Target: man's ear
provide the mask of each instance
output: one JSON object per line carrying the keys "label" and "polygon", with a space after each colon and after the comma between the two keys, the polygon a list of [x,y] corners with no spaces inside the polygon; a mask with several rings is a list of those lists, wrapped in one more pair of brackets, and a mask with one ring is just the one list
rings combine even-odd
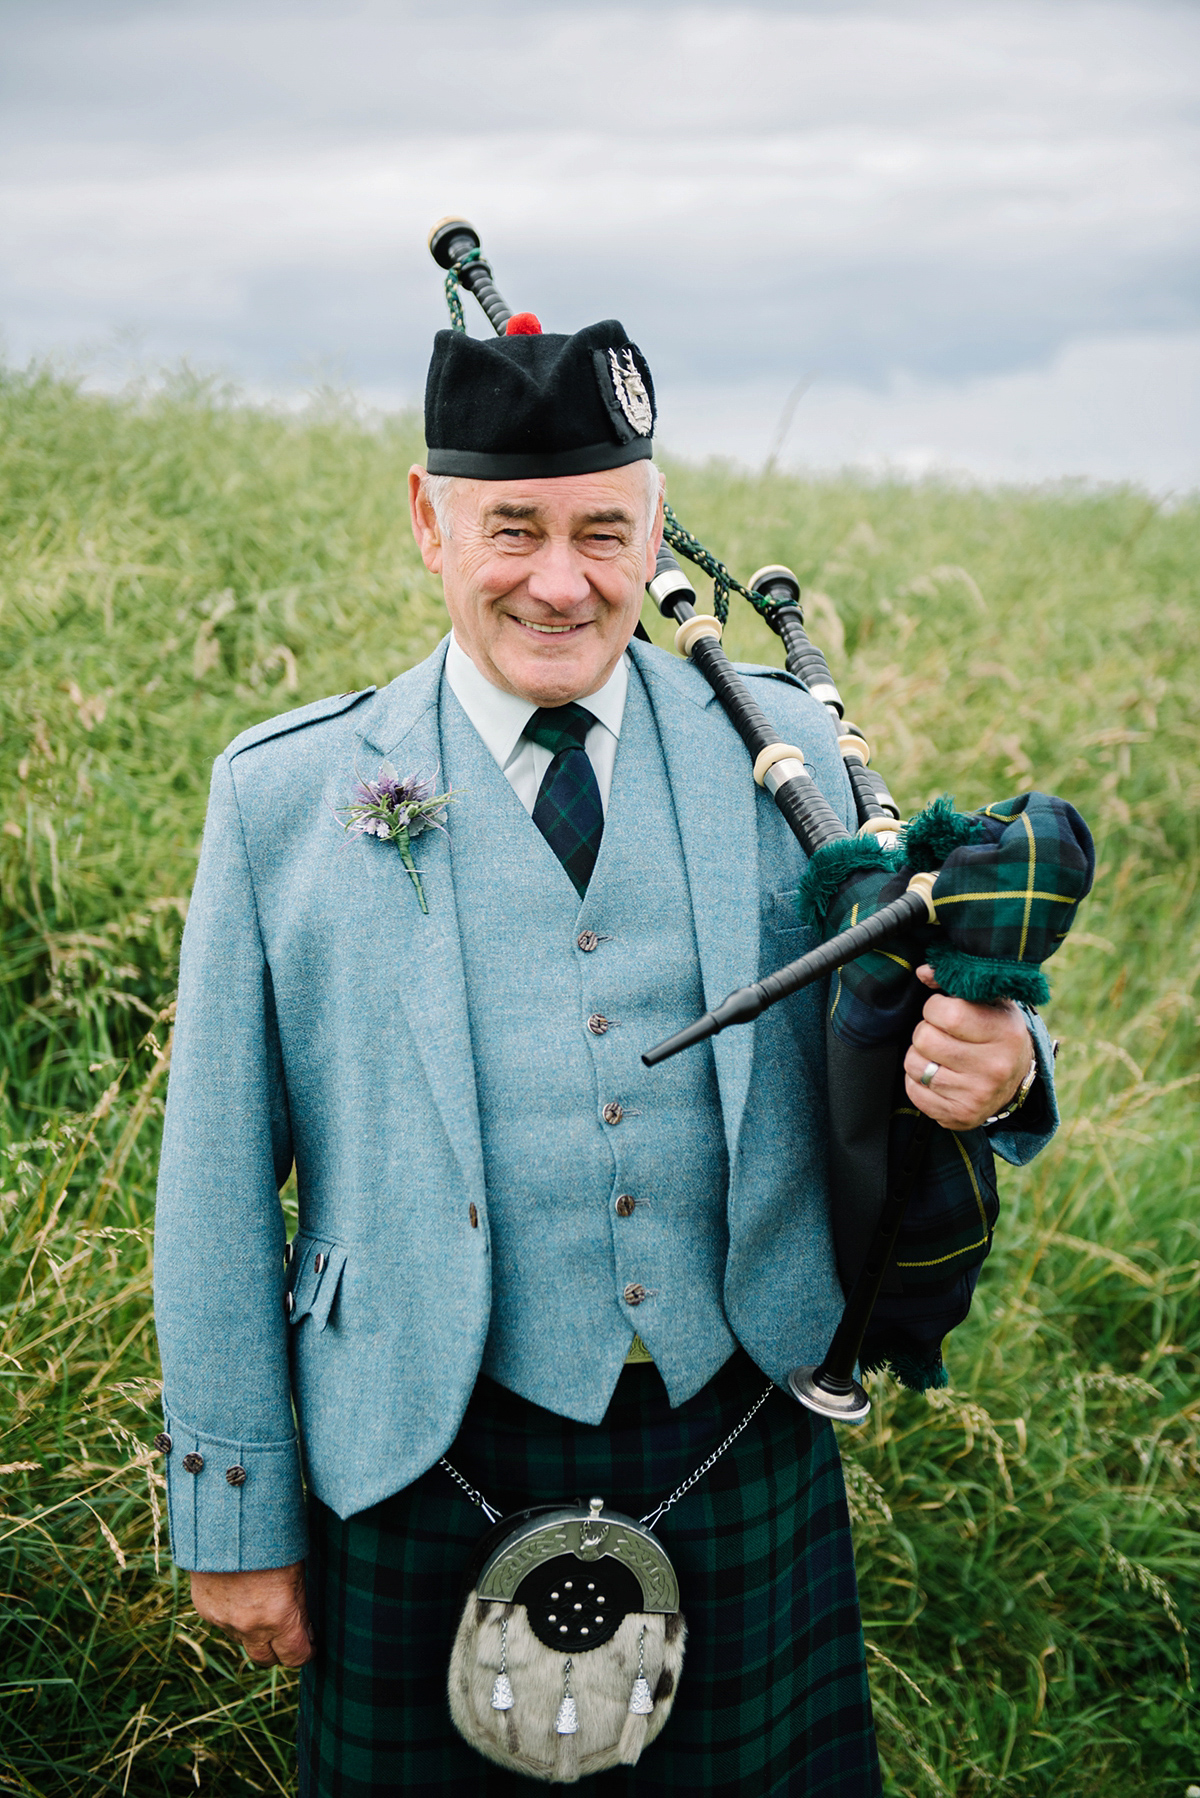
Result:
{"label": "man's ear", "polygon": [[424,484],[426,471],[419,465],[413,465],[408,476],[410,518],[413,534],[425,565],[431,573],[441,574],[443,549],[441,533]]}
{"label": "man's ear", "polygon": [[647,540],[645,570],[645,583],[647,584],[654,578],[658,553],[663,541],[664,525],[664,496],[661,489],[654,520]]}

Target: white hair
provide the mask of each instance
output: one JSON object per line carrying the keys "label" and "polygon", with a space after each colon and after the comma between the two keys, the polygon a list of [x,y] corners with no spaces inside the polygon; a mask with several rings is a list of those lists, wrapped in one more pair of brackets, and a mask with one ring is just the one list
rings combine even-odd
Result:
{"label": "white hair", "polygon": [[[421,486],[434,513],[439,532],[444,539],[451,538],[452,498],[454,486],[465,477],[425,472]],[[645,471],[645,529],[647,536],[653,527],[660,496],[665,498],[666,484],[665,475],[650,459],[642,459],[639,464]]]}

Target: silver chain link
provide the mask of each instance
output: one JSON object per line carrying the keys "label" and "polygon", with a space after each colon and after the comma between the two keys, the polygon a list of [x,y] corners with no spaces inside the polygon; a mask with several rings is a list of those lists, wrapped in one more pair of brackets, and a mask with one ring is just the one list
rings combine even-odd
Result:
{"label": "silver chain link", "polygon": [[[774,1390],[770,1383],[750,1410],[721,1444],[677,1489],[654,1510],[638,1520],[641,1525],[650,1528],[703,1478],[746,1428]],[[491,1506],[479,1490],[472,1486],[458,1470],[443,1457],[438,1463],[450,1476],[471,1501],[480,1507],[490,1522],[500,1521],[501,1513]]]}
{"label": "silver chain link", "polygon": [[746,1428],[774,1389],[770,1383],[751,1409],[719,1447],[665,1500],[653,1511],[639,1519],[640,1524],[652,1529],[662,1516],[706,1474]]}
{"label": "silver chain link", "polygon": [[479,1490],[473,1487],[455,1467],[442,1457],[437,1464],[445,1470],[471,1501],[480,1507],[490,1522],[494,1523],[500,1520],[501,1513],[490,1506]]}

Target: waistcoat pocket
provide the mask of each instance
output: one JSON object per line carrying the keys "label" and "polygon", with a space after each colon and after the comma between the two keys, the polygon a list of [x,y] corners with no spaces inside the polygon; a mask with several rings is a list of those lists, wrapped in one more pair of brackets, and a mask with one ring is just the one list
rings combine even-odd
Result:
{"label": "waistcoat pocket", "polygon": [[818,932],[810,924],[802,923],[798,912],[799,888],[764,895],[762,928],[781,939],[796,958],[818,944]]}

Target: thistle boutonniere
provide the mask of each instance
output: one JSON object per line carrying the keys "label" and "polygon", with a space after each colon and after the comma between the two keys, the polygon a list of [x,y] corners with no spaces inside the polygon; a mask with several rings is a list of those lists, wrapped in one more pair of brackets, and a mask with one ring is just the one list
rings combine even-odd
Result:
{"label": "thistle boutonniere", "polygon": [[416,892],[423,913],[428,914],[428,908],[411,850],[411,842],[430,826],[444,831],[445,806],[457,796],[449,788],[441,794],[436,792],[436,775],[428,778],[417,775],[399,777],[390,762],[384,761],[375,780],[359,780],[355,785],[350,803],[341,809],[345,819],[339,819],[348,835],[370,836],[396,844]]}

